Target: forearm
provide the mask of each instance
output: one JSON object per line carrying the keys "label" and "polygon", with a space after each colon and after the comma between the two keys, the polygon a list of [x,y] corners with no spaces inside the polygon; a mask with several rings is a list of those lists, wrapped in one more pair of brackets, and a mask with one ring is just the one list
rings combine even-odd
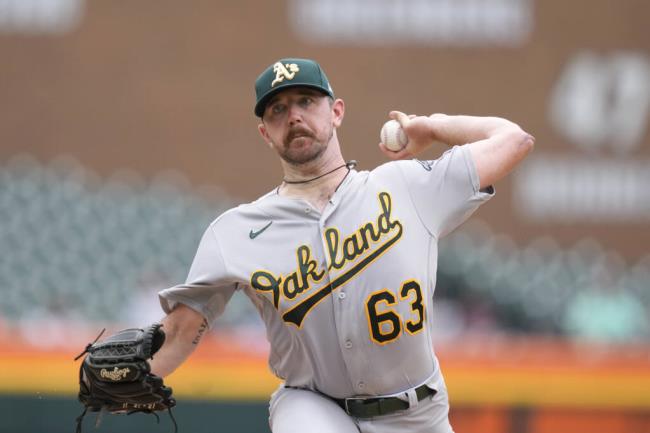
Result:
{"label": "forearm", "polygon": [[165,342],[160,350],[155,356],[150,364],[153,373],[159,376],[164,377],[170,374],[178,368],[194,351],[202,338],[209,328],[207,320],[201,315],[195,311],[183,305],[180,305],[162,320],[163,328],[166,335]]}
{"label": "forearm", "polygon": [[520,127],[511,121],[497,117],[480,117],[461,115],[434,114],[428,117],[431,121],[431,131],[433,140],[452,146],[475,142],[493,137],[500,134],[504,134],[521,131]]}
{"label": "forearm", "polygon": [[409,139],[406,147],[400,151],[392,152],[385,148],[382,143],[380,147],[389,158],[394,159],[410,158],[425,150],[435,143],[442,143],[448,146],[460,145],[470,143],[483,142],[487,140],[500,142],[509,141],[525,134],[518,125],[508,120],[497,117],[481,117],[462,115],[433,114],[429,116],[410,116],[394,110],[389,115],[399,122]]}

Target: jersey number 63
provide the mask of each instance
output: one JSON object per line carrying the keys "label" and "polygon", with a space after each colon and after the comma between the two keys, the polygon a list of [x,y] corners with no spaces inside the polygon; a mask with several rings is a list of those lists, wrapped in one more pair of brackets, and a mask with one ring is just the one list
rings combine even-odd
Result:
{"label": "jersey number 63", "polygon": [[[389,343],[395,340],[401,335],[403,328],[412,335],[421,331],[424,327],[425,315],[425,308],[420,284],[414,280],[408,280],[402,284],[397,294],[388,289],[383,289],[371,294],[366,301],[366,313],[371,339],[376,343],[382,345]],[[403,301],[410,301],[411,313],[409,317],[403,318],[392,307]],[[380,312],[377,308],[381,305],[385,305]]]}

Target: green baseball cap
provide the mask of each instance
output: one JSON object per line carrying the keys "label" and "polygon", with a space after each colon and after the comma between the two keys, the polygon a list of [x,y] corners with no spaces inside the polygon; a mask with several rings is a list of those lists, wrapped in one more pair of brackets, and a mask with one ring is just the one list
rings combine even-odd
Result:
{"label": "green baseball cap", "polygon": [[330,97],[334,98],[334,94],[331,86],[324,72],[318,63],[312,60],[295,58],[284,58],[276,62],[265,70],[255,81],[256,101],[254,111],[257,116],[261,118],[263,114],[267,104],[272,97],[280,91],[291,87],[302,86],[313,88],[322,92]]}

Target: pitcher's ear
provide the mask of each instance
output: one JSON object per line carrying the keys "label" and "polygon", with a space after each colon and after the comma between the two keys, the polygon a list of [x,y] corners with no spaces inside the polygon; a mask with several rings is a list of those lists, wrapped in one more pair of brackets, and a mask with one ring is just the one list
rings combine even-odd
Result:
{"label": "pitcher's ear", "polygon": [[273,148],[273,144],[268,133],[264,124],[260,123],[259,125],[258,123],[258,131],[260,135],[264,141],[269,147]]}
{"label": "pitcher's ear", "polygon": [[334,122],[334,126],[339,127],[342,123],[345,113],[345,102],[341,99],[336,99],[332,104],[332,111],[334,115],[333,122]]}

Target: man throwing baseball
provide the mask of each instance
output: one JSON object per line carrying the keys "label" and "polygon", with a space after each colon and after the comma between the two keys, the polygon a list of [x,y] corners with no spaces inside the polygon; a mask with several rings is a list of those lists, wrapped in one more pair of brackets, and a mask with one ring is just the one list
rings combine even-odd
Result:
{"label": "man throwing baseball", "polygon": [[[164,377],[173,371],[192,353],[206,329],[221,314],[235,291],[242,290],[258,309],[265,324],[271,349],[269,363],[273,373],[284,381],[270,401],[270,427],[274,433],[448,433],[453,431],[448,419],[448,398],[441,370],[432,345],[433,297],[435,288],[439,239],[455,229],[494,194],[492,185],[510,172],[533,148],[534,138],[515,124],[502,118],[443,115],[409,116],[394,110],[389,116],[399,123],[408,140],[405,147],[395,152],[381,142],[379,148],[391,161],[371,171],[358,171],[343,157],[337,131],[344,119],[345,103],[336,97],[326,75],[316,61],[286,57],[269,66],[257,79],[255,113],[260,118],[259,133],[266,144],[278,154],[284,175],[283,182],[258,200],[226,211],[208,227],[200,243],[186,283],[160,292],[160,299],[167,316],[162,322],[168,338],[151,364],[153,372]],[[411,158],[438,141],[451,147],[436,160],[423,162]]]}

